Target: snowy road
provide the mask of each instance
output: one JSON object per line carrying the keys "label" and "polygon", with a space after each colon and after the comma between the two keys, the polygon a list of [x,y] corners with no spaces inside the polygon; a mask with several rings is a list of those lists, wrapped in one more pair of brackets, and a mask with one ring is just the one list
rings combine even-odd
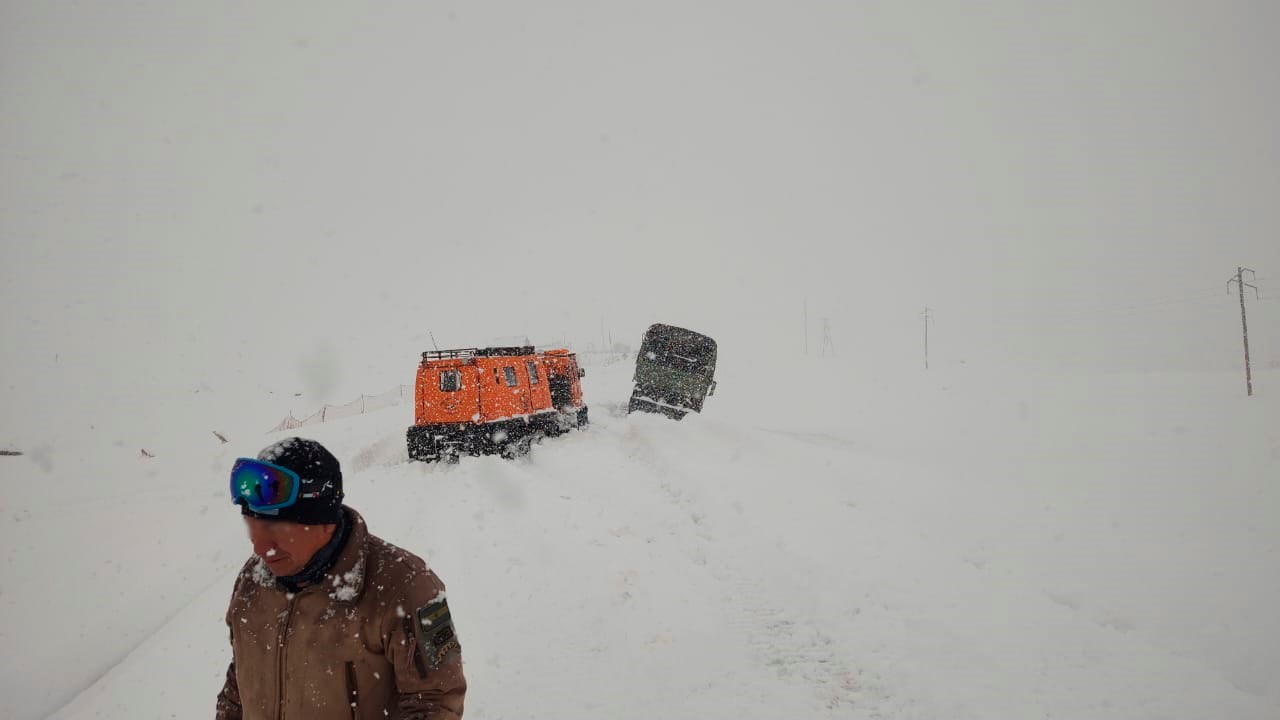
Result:
{"label": "snowy road", "polygon": [[[466,458],[457,466],[408,464],[402,445],[405,407],[326,425],[308,431],[346,460],[348,501],[366,516],[374,532],[423,554],[449,584],[471,684],[467,715],[488,718],[974,718],[1271,718],[1276,705],[1264,696],[1242,691],[1211,657],[1172,650],[1181,639],[1143,632],[1153,625],[1144,614],[1117,614],[1115,588],[1072,589],[1050,568],[1018,564],[989,540],[1031,523],[1046,544],[1074,547],[1074,559],[1108,560],[1060,515],[1033,521],[1015,504],[1001,520],[983,494],[1009,490],[998,477],[983,485],[965,466],[945,467],[946,454],[914,457],[893,452],[894,433],[864,428],[858,438],[803,426],[761,428],[758,418],[711,412],[676,423],[654,416],[623,416],[615,403],[599,402],[589,430],[544,442],[526,459]],[[208,530],[220,558],[186,587],[197,596],[171,616],[156,602],[153,629],[140,644],[116,650],[126,657],[54,717],[62,719],[194,717],[208,714],[228,658],[223,612],[237,560],[248,551],[232,508],[211,500],[187,519]],[[613,396],[626,376],[610,368],[594,380]]]}

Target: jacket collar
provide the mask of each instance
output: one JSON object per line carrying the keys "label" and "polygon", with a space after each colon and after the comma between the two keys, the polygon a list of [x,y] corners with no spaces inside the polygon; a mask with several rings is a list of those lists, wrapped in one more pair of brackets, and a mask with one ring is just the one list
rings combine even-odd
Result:
{"label": "jacket collar", "polygon": [[[358,601],[365,587],[369,534],[365,522],[360,514],[351,508],[344,506],[348,521],[351,525],[349,537],[333,565],[317,584],[301,588],[298,594],[320,592],[326,592],[330,600],[341,604],[352,605]],[[279,585],[261,557],[256,559],[250,570],[251,576],[257,584],[265,588],[273,588],[283,593],[289,592]]]}
{"label": "jacket collar", "polygon": [[332,535],[325,545],[319,549],[300,572],[294,575],[277,577],[276,581],[287,590],[295,593],[304,587],[321,582],[327,573],[336,563],[350,538],[352,523],[347,512],[340,508],[338,523]]}
{"label": "jacket collar", "polygon": [[349,538],[334,564],[317,585],[302,590],[318,590],[326,592],[331,600],[345,604],[355,604],[363,592],[365,585],[369,535],[366,524],[361,515],[351,508],[343,506],[351,526]]}

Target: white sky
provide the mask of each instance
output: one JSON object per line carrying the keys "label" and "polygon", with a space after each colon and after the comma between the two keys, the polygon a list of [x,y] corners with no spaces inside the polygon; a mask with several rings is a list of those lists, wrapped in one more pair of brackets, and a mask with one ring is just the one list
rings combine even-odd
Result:
{"label": "white sky", "polygon": [[649,322],[680,323],[717,336],[738,356],[760,343],[802,350],[801,311],[807,299],[813,344],[828,316],[838,351],[888,363],[919,363],[922,306],[934,308],[933,361],[1239,369],[1239,311],[1224,283],[1239,263],[1258,269],[1263,301],[1250,306],[1258,361],[1280,360],[1280,182],[1280,5],[1262,2],[1004,2],[958,2],[332,3],[79,3],[7,2],[0,9],[0,291],[6,385],[58,381],[49,361],[89,353],[116,378],[234,363],[234,351],[273,352],[291,369],[322,345],[376,349],[407,342],[465,346],[512,334],[598,343],[602,321],[615,340],[635,343]]}

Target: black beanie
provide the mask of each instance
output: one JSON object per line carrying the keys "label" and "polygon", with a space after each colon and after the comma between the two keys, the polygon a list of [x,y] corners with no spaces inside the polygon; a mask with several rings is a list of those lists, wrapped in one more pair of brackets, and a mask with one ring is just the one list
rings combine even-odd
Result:
{"label": "black beanie", "polygon": [[318,442],[304,438],[290,437],[265,448],[256,456],[258,460],[275,464],[298,473],[301,482],[296,503],[269,513],[261,513],[251,510],[245,502],[240,502],[242,515],[268,520],[279,520],[311,525],[336,524],[341,520],[343,492],[340,462]]}

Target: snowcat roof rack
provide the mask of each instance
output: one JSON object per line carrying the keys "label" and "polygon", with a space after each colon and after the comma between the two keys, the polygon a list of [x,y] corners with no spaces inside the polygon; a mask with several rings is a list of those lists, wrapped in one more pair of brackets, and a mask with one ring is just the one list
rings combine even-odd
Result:
{"label": "snowcat roof rack", "polygon": [[469,348],[465,349],[457,349],[426,351],[422,353],[422,360],[425,362],[431,360],[458,359],[466,359],[474,357],[478,351],[474,348]]}
{"label": "snowcat roof rack", "polygon": [[492,347],[481,349],[476,351],[476,355],[481,357],[504,356],[517,356],[534,354],[535,350],[534,346],[520,346]]}
{"label": "snowcat roof rack", "polygon": [[534,353],[534,346],[510,346],[506,347],[472,348],[426,351],[422,353],[422,361],[454,359],[470,359],[476,357],[512,356],[530,355]]}

